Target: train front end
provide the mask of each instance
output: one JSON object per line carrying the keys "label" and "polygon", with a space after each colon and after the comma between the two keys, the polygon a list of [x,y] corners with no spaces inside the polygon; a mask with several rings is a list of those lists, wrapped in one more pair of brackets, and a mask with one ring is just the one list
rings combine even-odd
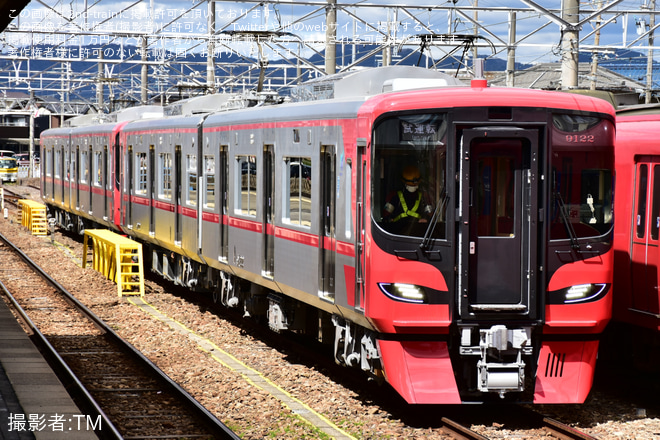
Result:
{"label": "train front end", "polygon": [[581,403],[586,399],[592,383],[600,334],[611,317],[614,113],[607,102],[580,96],[527,90],[474,87],[381,95],[366,102],[361,117],[371,128],[362,148],[358,145],[359,166],[356,187],[359,202],[356,212],[358,230],[363,230],[357,257],[358,296],[368,319],[378,331],[379,358],[387,381],[410,403],[458,403],[500,401],[546,403]]}

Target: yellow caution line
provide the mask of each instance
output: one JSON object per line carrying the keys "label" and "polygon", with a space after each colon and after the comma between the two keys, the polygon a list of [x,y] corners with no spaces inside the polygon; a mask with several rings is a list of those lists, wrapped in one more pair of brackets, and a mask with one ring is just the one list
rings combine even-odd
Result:
{"label": "yellow caution line", "polygon": [[64,244],[54,240],[52,240],[52,244],[58,248],[68,256],[75,264],[82,268],[82,258],[80,258],[76,257],[74,253],[72,252],[68,246]]}
{"label": "yellow caution line", "polygon": [[197,334],[192,330],[161,312],[142,298],[127,298],[130,303],[140,308],[145,312],[168,325],[174,330],[181,334],[185,335],[198,344],[202,350],[210,354],[213,359],[230,369],[239,373],[251,384],[266,391],[279,400],[295,414],[303,420],[322,431],[326,434],[338,440],[355,440],[355,437],[349,435],[323,416],[270,381],[257,371],[251,368],[220,348],[211,341]]}

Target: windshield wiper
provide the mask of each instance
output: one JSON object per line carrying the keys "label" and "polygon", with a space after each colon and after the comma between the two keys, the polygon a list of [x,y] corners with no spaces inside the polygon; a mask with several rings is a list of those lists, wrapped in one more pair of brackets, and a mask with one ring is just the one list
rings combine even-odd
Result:
{"label": "windshield wiper", "polygon": [[560,214],[565,226],[571,242],[571,247],[574,249],[579,249],[580,247],[579,242],[578,244],[577,236],[569,219],[566,212],[566,207],[564,202],[561,196],[560,192],[556,192],[556,199],[559,206]]}
{"label": "windshield wiper", "polygon": [[440,195],[436,203],[436,207],[430,220],[420,245],[420,249],[425,252],[428,252],[430,247],[431,238],[434,232],[440,214],[444,211],[444,207],[448,204],[449,197],[445,189]]}

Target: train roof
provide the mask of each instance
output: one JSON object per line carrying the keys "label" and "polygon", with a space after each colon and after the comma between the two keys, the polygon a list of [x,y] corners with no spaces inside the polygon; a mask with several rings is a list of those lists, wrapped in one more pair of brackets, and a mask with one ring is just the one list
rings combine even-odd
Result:
{"label": "train roof", "polygon": [[655,103],[653,104],[643,104],[631,106],[624,107],[617,109],[617,120],[648,120],[650,116],[652,120],[654,116],[660,115],[660,104]]}
{"label": "train roof", "polygon": [[65,121],[64,125],[70,127],[78,127],[103,124],[114,124],[139,119],[146,119],[163,117],[163,107],[154,105],[145,105],[123,109],[109,114],[99,113],[90,114],[78,116]]}
{"label": "train roof", "polygon": [[[122,120],[127,131],[192,128],[204,121],[206,127],[256,123],[323,120],[354,118],[361,112],[383,113],[394,110],[412,110],[483,106],[545,107],[560,109],[573,109],[614,114],[613,105],[601,99],[573,94],[517,88],[487,87],[485,82],[477,82],[476,86],[468,87],[456,78],[438,71],[408,66],[389,66],[332,75],[306,83],[303,88],[319,90],[332,88],[332,93],[325,95],[325,99],[309,100],[287,103],[272,93],[214,94],[183,100],[165,107],[155,106],[144,106],[127,109],[108,115],[99,114],[82,116],[69,121],[69,127],[75,127],[76,134],[112,132]],[[58,134],[49,131],[50,136]]]}
{"label": "train roof", "polygon": [[472,87],[435,89],[431,90],[414,90],[406,92],[379,95],[367,100],[364,110],[376,113],[382,113],[393,110],[416,110],[420,109],[474,107],[480,106],[495,107],[513,107],[546,108],[558,110],[574,110],[609,114],[614,117],[615,111],[612,105],[607,101],[589,96],[551,91],[518,88],[498,87],[484,87],[477,85]]}
{"label": "train roof", "polygon": [[306,120],[304,121],[321,120],[355,118],[359,109],[368,98],[364,97],[357,99],[337,99],[320,102],[313,101],[290,103],[273,106],[247,109],[221,113],[214,113],[206,119],[205,126],[215,126],[237,124],[273,122],[293,121]]}
{"label": "train roof", "polygon": [[351,71],[325,76],[305,82],[292,91],[292,96],[295,101],[315,101],[329,99],[341,99],[374,96],[386,92],[424,88],[451,87],[466,87],[463,82],[452,76],[440,71],[412,66],[397,65]]}
{"label": "train roof", "polygon": [[219,93],[195,97],[175,102],[164,107],[164,116],[189,116],[216,112],[263,106],[280,104],[285,101],[285,97],[281,97],[275,92],[263,92],[248,91],[241,93]]}
{"label": "train roof", "polygon": [[660,131],[660,114],[643,114],[641,115],[617,116],[616,129],[616,146],[617,166],[622,166],[623,164],[632,165],[634,156],[639,155],[656,155],[660,154],[660,145],[657,141],[658,134]]}

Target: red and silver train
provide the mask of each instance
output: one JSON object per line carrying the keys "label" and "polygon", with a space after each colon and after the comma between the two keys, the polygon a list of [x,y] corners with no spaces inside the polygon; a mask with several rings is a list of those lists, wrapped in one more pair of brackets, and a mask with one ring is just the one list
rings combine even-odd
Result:
{"label": "red and silver train", "polygon": [[[182,115],[147,118],[120,114],[116,121],[48,130],[41,135],[42,197],[59,226],[80,232],[87,227],[107,227],[146,243],[152,270],[195,291],[209,290],[218,301],[265,321],[274,330],[307,333],[333,345],[335,361],[385,379],[407,402],[423,404],[500,401],[546,403],[582,403],[591,387],[601,332],[609,321],[612,307],[614,110],[606,101],[583,96],[519,89],[489,88],[480,80],[469,88],[446,76],[444,87],[380,93],[403,83],[423,84],[430,71],[414,68],[416,80],[395,81],[396,68],[387,68],[348,75],[337,85],[333,99],[257,106],[229,111],[207,111],[192,101],[180,105]],[[416,188],[425,197],[404,204],[406,215],[390,216],[392,205]],[[402,172],[413,169],[413,183],[404,188]],[[347,90],[360,96],[342,97]],[[403,228],[394,219],[407,221]]]}
{"label": "red and silver train", "polygon": [[660,149],[657,136],[660,132],[660,108],[649,106],[638,106],[617,112],[616,158],[617,180],[616,216],[614,242],[615,256],[613,321],[617,325],[612,329],[616,336],[614,340],[619,342],[614,349],[620,357],[622,350],[628,350],[636,366],[646,370],[658,370],[660,363],[660,292],[658,288],[660,277]]}

